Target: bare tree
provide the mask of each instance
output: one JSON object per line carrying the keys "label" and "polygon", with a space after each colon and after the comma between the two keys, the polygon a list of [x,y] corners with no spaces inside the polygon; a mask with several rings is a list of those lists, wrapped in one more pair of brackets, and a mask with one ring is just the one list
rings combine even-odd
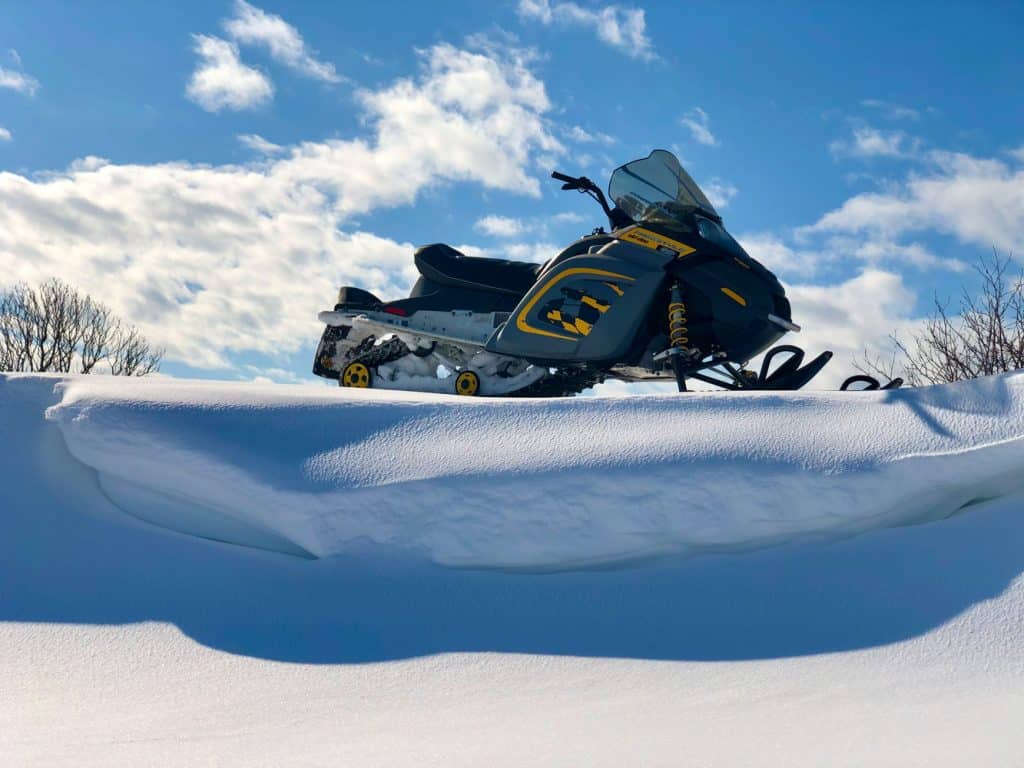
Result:
{"label": "bare tree", "polygon": [[157,370],[162,356],[162,350],[154,350],[134,327],[118,327],[114,333],[111,341],[108,359],[113,375],[142,376]]}
{"label": "bare tree", "polygon": [[913,386],[952,382],[1024,368],[1024,272],[1010,273],[1011,256],[1001,257],[995,251],[991,260],[981,257],[975,268],[982,281],[978,292],[973,294],[965,288],[961,293],[959,313],[951,316],[948,305],[935,298],[933,311],[909,343],[905,343],[894,334],[890,338],[893,345],[891,357],[872,357],[867,354],[854,365],[863,372],[893,378],[898,372]]}
{"label": "bare tree", "polygon": [[0,292],[0,371],[73,372],[89,373],[104,361],[114,375],[142,376],[158,370],[164,351],[154,347],[132,326],[121,323],[106,306],[57,279],[50,279],[35,289],[22,283]]}

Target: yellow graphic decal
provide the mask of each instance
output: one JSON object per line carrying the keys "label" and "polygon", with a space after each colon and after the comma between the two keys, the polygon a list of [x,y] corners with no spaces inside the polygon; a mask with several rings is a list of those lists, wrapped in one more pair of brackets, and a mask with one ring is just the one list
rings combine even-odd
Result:
{"label": "yellow graphic decal", "polygon": [[620,297],[624,295],[624,290],[615,283],[607,282],[602,282],[603,285],[609,288]]}
{"label": "yellow graphic decal", "polygon": [[575,319],[575,329],[581,334],[585,336],[589,334],[592,328],[591,324],[579,318]]}
{"label": "yellow graphic decal", "polygon": [[599,269],[578,267],[568,269],[556,275],[544,285],[542,289],[538,290],[516,317],[516,327],[523,332],[566,340],[575,341],[577,337],[559,334],[531,326],[527,321],[527,315],[542,297],[546,294],[559,282],[565,278],[573,275],[580,274],[619,279],[633,282],[634,278],[621,274]]}
{"label": "yellow graphic decal", "polygon": [[679,258],[695,252],[695,249],[680,242],[641,227],[626,229],[617,239],[629,242]]}
{"label": "yellow graphic decal", "polygon": [[721,290],[724,294],[742,306],[746,306],[747,302],[744,297],[726,287],[722,287]]}
{"label": "yellow graphic decal", "polygon": [[588,295],[584,295],[581,299],[582,303],[596,309],[602,313],[606,312],[610,307],[610,304],[602,302]]}

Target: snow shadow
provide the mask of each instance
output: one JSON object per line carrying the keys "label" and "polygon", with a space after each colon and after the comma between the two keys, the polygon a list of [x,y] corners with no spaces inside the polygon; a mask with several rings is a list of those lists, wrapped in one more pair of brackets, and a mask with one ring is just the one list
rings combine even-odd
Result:
{"label": "snow shadow", "polygon": [[967,512],[939,523],[875,531],[842,541],[792,544],[753,552],[670,559],[611,570],[532,574],[447,568],[368,550],[314,562],[175,534],[126,517],[101,497],[94,473],[69,458],[56,425],[28,426],[53,399],[41,400],[15,382],[0,383],[0,406],[9,409],[5,422],[30,438],[0,465],[0,484],[12,492],[0,505],[0,621],[80,623],[110,625],[147,621],[170,622],[201,644],[227,652],[288,662],[357,663],[401,659],[445,652],[501,652],[676,660],[737,660],[795,656],[874,647],[920,635],[1000,592],[1024,571],[1024,502],[1005,501],[972,506]]}

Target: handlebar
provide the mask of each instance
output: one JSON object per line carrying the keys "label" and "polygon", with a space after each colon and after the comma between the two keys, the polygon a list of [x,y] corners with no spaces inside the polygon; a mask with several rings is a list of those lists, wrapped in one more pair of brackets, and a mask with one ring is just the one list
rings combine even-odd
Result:
{"label": "handlebar", "polygon": [[562,190],[576,190],[582,193],[586,193],[598,202],[608,217],[613,229],[634,222],[618,208],[610,208],[602,191],[595,183],[586,177],[573,177],[553,170],[550,177],[563,182]]}
{"label": "handlebar", "polygon": [[564,182],[562,190],[585,190],[591,187],[592,183],[584,177],[574,177],[555,171],[550,175],[557,180]]}

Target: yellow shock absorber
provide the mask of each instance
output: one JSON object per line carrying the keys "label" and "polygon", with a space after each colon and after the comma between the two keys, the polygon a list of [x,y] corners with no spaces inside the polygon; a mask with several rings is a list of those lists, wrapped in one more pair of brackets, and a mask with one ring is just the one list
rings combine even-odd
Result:
{"label": "yellow shock absorber", "polygon": [[670,346],[686,351],[689,351],[689,343],[687,323],[687,311],[678,287],[673,286],[671,294],[671,299],[668,310],[669,340]]}
{"label": "yellow shock absorber", "polygon": [[685,379],[687,362],[693,353],[689,345],[686,307],[683,301],[681,288],[676,282],[671,289],[668,313],[669,335],[670,348],[667,350],[680,392],[686,391]]}

